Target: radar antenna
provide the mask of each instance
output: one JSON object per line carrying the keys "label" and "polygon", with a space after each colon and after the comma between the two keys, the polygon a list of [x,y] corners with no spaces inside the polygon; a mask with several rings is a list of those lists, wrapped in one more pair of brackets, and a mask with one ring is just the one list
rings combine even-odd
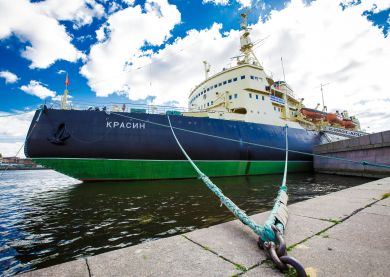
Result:
{"label": "radar antenna", "polygon": [[252,64],[261,67],[261,65],[259,61],[255,55],[252,48],[253,48],[254,44],[252,42],[250,38],[250,29],[247,22],[248,15],[245,11],[245,13],[241,13],[241,18],[242,20],[240,24],[241,29],[243,32],[241,36],[240,37],[240,50],[243,54],[244,55],[244,59],[239,61],[238,64]]}

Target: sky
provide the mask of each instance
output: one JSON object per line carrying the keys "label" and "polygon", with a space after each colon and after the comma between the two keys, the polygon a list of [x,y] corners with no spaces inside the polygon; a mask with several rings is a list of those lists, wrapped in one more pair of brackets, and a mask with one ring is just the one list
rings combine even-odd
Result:
{"label": "sky", "polygon": [[325,103],[329,111],[348,110],[350,114],[358,117],[364,130],[372,132],[390,130],[390,92],[388,82],[390,74],[390,39],[388,35],[390,23],[390,0],[275,0],[148,0],[144,1],[130,0],[45,0],[41,1],[17,0],[0,0],[0,152],[5,156],[14,156],[22,145],[34,111],[41,103],[58,104],[65,87],[65,75],[69,74],[71,102],[75,106],[83,106],[123,102],[171,105],[186,107],[189,93],[204,78],[203,61],[207,60],[211,65],[211,73],[218,72],[231,63],[231,58],[239,54],[239,32],[240,12],[247,11],[253,41],[261,41],[255,48],[255,53],[268,73],[275,79],[283,79],[281,60],[283,56],[286,80],[299,98],[304,98],[305,106],[314,108],[321,100],[320,84],[327,84],[323,87]]}

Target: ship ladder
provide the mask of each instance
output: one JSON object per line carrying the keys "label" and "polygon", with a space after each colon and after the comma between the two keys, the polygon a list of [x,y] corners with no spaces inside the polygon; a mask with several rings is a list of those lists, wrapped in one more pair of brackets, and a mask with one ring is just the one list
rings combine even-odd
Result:
{"label": "ship ladder", "polygon": [[230,199],[223,194],[222,190],[209,179],[196,165],[189,156],[179,141],[175,133],[170,120],[169,115],[167,115],[170,129],[177,144],[184,155],[197,173],[201,181],[220,199],[221,203],[227,207],[242,223],[254,231],[255,234],[259,236],[258,246],[265,251],[267,256],[272,259],[278,269],[283,272],[289,269],[288,265],[292,266],[296,271],[298,277],[302,277],[307,276],[304,267],[294,258],[287,255],[286,244],[283,235],[286,227],[288,216],[287,202],[288,200],[286,178],[287,180],[288,150],[288,125],[285,126],[285,165],[282,183],[280,187],[271,213],[262,227],[255,222]]}

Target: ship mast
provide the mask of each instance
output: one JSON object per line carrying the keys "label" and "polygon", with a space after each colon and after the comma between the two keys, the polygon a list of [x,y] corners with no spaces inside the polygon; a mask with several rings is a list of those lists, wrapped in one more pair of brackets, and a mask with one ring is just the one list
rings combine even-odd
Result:
{"label": "ship mast", "polygon": [[68,87],[70,83],[69,81],[68,74],[66,74],[65,87],[64,93],[61,100],[61,109],[67,109],[67,101],[69,90],[68,92]]}
{"label": "ship mast", "polygon": [[238,64],[252,64],[261,67],[260,63],[253,51],[253,47],[254,45],[251,40],[250,37],[250,29],[252,29],[248,27],[247,20],[247,16],[246,12],[241,14],[242,21],[240,25],[241,29],[243,32],[241,36],[240,37],[240,50],[242,53],[244,57],[242,60],[238,60]]}

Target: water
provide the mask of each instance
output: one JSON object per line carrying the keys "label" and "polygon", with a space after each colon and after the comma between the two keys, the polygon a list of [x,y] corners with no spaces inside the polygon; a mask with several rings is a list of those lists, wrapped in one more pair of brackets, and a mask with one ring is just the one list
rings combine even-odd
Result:
{"label": "water", "polygon": [[[50,170],[38,170],[36,171],[8,171],[0,178],[0,276],[7,276],[21,272],[44,267],[148,241],[183,233],[234,219],[226,207],[221,207],[219,202],[198,179],[119,182],[109,182],[83,183]],[[214,178],[215,183],[241,208],[252,214],[271,209],[282,175],[277,175],[225,178]],[[312,174],[289,174],[288,179],[290,203],[299,201],[367,182],[370,179]]]}

